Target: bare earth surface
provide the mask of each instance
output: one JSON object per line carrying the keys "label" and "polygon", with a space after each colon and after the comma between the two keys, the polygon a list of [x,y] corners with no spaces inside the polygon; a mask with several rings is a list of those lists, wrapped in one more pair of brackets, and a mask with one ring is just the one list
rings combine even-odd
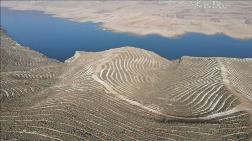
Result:
{"label": "bare earth surface", "polygon": [[193,1],[118,1],[67,1],[69,2],[61,1],[15,1],[1,1],[1,6],[19,10],[38,10],[48,14],[52,14],[57,17],[67,18],[79,22],[91,21],[96,22],[102,22],[104,28],[120,32],[130,32],[130,33],[143,35],[150,34],[157,34],[168,37],[174,37],[182,35],[188,32],[194,32],[212,35],[213,34],[222,33],[237,39],[247,39],[252,38],[252,1],[225,1],[212,3],[211,1],[199,3],[195,0]]}
{"label": "bare earth surface", "polygon": [[118,141],[135,140],[148,141],[152,140],[183,141],[201,141],[246,141],[251,138],[252,124],[252,59],[214,58],[204,58],[184,57],[180,60],[172,61],[167,60],[152,52],[131,47],[126,47],[108,50],[103,52],[77,52],[74,56],[63,63],[48,58],[36,52],[21,46],[7,36],[1,31],[1,68],[0,81],[1,89],[0,98],[1,102],[0,115],[0,140],[64,140],[68,141],[87,140],[101,140]]}

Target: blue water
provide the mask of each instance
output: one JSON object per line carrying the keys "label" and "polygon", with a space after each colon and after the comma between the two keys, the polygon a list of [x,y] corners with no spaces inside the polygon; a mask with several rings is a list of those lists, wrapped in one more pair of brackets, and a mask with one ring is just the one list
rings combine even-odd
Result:
{"label": "blue water", "polygon": [[125,46],[132,46],[156,52],[158,54],[166,58],[171,60],[180,58],[182,56],[225,57],[248,58],[252,58],[252,39],[246,40],[240,40],[231,38],[222,34],[212,35],[212,36],[194,33],[188,33],[180,37],[174,38],[168,38],[157,35],[138,36],[136,35],[125,33],[117,33],[110,31],[105,31],[96,23],[89,22],[83,23],[74,22],[69,20],[53,17],[37,11],[16,11],[5,8],[1,8],[1,25],[14,40],[23,45],[32,48],[32,49],[40,52],[49,57],[63,61],[73,56],[75,51],[100,51]]}

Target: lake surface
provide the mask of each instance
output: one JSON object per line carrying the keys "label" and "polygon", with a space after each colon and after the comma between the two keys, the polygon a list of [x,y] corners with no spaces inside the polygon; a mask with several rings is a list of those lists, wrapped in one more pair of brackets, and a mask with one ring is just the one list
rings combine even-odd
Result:
{"label": "lake surface", "polygon": [[180,37],[174,38],[168,38],[157,35],[151,35],[141,36],[125,33],[117,33],[102,29],[99,24],[90,22],[82,23],[75,22],[68,20],[50,16],[37,11],[16,11],[1,7],[1,25],[7,32],[7,34],[20,44],[31,48],[51,58],[63,61],[73,56],[76,51],[100,51],[125,46],[131,46],[153,51],[166,58],[171,60],[180,58],[181,56],[218,57],[252,58],[252,39],[246,40],[233,39],[222,34],[214,35],[205,35],[194,33],[188,33]]}

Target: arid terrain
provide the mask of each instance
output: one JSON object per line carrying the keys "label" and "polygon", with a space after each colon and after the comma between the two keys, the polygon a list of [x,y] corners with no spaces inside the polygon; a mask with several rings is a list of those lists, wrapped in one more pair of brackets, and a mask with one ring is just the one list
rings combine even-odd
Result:
{"label": "arid terrain", "polygon": [[102,22],[102,26],[107,29],[119,32],[128,32],[141,35],[152,34],[158,34],[167,37],[175,37],[180,36],[188,32],[195,32],[210,35],[221,33],[237,39],[248,39],[252,38],[252,1],[248,0],[237,1],[233,0],[229,1],[209,1],[205,0],[181,1],[113,1],[106,0],[104,1],[29,1],[1,1],[1,6],[19,10],[36,10],[41,11],[47,14],[51,14],[56,17],[64,18],[79,22],[93,21],[94,22]]}
{"label": "arid terrain", "polygon": [[88,140],[124,141],[131,140],[187,141],[191,140],[198,141],[247,141],[251,139],[252,125],[252,59],[214,58],[183,57],[178,60],[170,61],[152,52],[131,47],[125,47],[99,52],[76,52],[74,56],[63,63],[55,60],[49,59],[41,54],[21,46],[11,39],[1,29],[1,83],[1,89],[0,98],[1,102],[0,121],[1,125],[0,134],[0,140],[63,140],[67,141]]}

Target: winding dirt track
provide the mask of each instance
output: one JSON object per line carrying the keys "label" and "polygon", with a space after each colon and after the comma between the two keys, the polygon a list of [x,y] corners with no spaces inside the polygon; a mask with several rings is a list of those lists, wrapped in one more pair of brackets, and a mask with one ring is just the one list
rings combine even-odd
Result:
{"label": "winding dirt track", "polygon": [[1,103],[1,113],[0,120],[1,126],[0,139],[5,140],[71,140],[115,140],[119,141],[130,140],[167,140],[171,141],[192,140],[198,141],[203,140],[219,141],[232,140],[246,141],[251,138],[252,84],[252,59],[212,58],[183,57],[179,60],[171,61],[165,59],[152,52],[131,47],[126,47],[108,50],[103,52],[77,52],[74,56],[63,63],[47,58],[41,54],[21,46],[12,40],[1,30],[1,91],[0,95]]}

